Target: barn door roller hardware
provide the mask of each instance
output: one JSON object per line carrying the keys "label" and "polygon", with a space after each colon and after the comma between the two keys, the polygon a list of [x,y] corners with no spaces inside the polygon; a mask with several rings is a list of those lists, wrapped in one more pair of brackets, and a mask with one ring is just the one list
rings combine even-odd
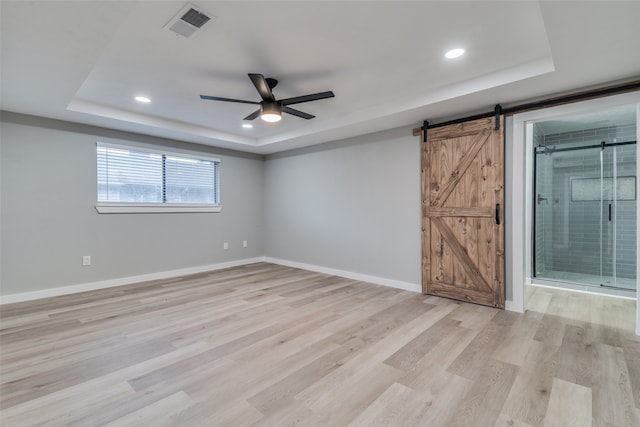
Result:
{"label": "barn door roller hardware", "polygon": [[430,129],[447,126],[449,125],[463,123],[469,121],[495,116],[495,130],[500,130],[500,117],[503,113],[502,108],[500,104],[496,104],[493,113],[487,113],[470,116],[445,122],[432,125],[429,125],[428,121],[423,121],[423,125],[420,129],[423,133],[423,142],[427,143],[427,130]]}
{"label": "barn door roller hardware", "polygon": [[424,122],[423,120],[423,125],[421,128],[421,129],[423,133],[423,142],[426,143],[427,141],[427,130],[429,126],[429,122],[425,120]]}
{"label": "barn door roller hardware", "polygon": [[495,116],[496,120],[496,130],[500,130],[500,115],[511,115],[516,113],[550,107],[558,105],[577,102],[589,99],[593,99],[612,95],[640,90],[640,79],[634,81],[620,84],[571,94],[543,100],[518,105],[504,109],[498,104],[494,107],[494,111],[482,114],[475,115],[431,125],[425,120],[422,127],[413,129],[414,136],[418,135],[422,130],[423,136],[423,142],[427,142],[427,129],[431,129],[478,119],[486,118]]}

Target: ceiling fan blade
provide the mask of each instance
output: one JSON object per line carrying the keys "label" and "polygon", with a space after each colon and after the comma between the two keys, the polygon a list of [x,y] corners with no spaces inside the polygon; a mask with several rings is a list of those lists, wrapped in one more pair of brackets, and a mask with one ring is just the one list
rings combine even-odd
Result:
{"label": "ceiling fan blade", "polygon": [[315,117],[316,116],[301,111],[296,109],[291,108],[286,106],[282,106],[282,111],[293,115],[299,117],[306,119],[311,119]]}
{"label": "ceiling fan blade", "polygon": [[265,77],[261,74],[247,74],[253,83],[257,90],[260,95],[264,101],[276,101],[270,87],[267,83]]}
{"label": "ceiling fan blade", "polygon": [[261,109],[258,109],[243,119],[244,120],[253,120],[260,116],[261,112]]}
{"label": "ceiling fan blade", "polygon": [[249,101],[234,99],[218,97],[204,95],[200,95],[200,98],[204,100],[212,100],[230,102],[240,103],[251,104],[259,105],[261,103],[259,102],[253,101]]}
{"label": "ceiling fan blade", "polygon": [[334,93],[331,91],[322,92],[313,94],[284,99],[277,101],[282,105],[289,105],[306,102],[322,99],[334,97]]}

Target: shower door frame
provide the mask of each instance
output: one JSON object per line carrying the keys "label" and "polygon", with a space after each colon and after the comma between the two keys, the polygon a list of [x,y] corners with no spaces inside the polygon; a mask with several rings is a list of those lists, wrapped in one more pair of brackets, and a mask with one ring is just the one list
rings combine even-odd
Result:
{"label": "shower door frame", "polygon": [[[531,239],[531,280],[558,287],[582,290],[589,290],[601,293],[604,289],[621,291],[618,296],[635,297],[636,290],[603,284],[607,276],[603,274],[603,235],[604,219],[602,212],[605,200],[602,188],[603,179],[610,178],[602,176],[603,160],[600,153],[600,174],[599,178],[601,182],[600,207],[601,214],[600,223],[599,285],[582,282],[537,276],[539,261],[536,256],[536,247],[539,242],[536,240],[537,214],[540,194],[537,187],[538,161],[538,155],[547,155],[547,153],[538,151],[540,147],[531,146],[533,150],[532,195],[533,199],[531,203],[532,208]],[[625,178],[625,176],[617,176],[616,169],[616,163],[615,148],[619,146],[637,145],[635,141],[615,142],[607,143],[603,141],[599,144],[594,144],[563,148],[551,149],[549,155],[553,156],[554,153],[595,149],[599,149],[601,154],[608,148],[613,148],[613,195],[613,199],[609,205],[609,222],[611,222],[611,207],[617,203],[616,192],[616,182],[618,178]],[[612,277],[615,285],[617,267],[615,242],[616,236],[616,218],[613,220],[613,241],[614,251],[611,262]],[[544,120],[537,120],[530,122],[534,124]],[[614,209],[614,216],[617,216],[617,209]]]}

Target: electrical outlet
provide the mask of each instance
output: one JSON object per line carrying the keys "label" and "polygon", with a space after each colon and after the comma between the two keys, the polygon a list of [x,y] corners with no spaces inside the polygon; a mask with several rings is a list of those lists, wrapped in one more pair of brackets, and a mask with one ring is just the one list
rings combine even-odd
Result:
{"label": "electrical outlet", "polygon": [[82,265],[85,266],[90,266],[91,264],[91,256],[86,255],[88,256],[82,256]]}
{"label": "electrical outlet", "polygon": [[228,242],[224,242],[223,244],[223,248],[224,250],[228,250],[229,248],[229,244]]}
{"label": "electrical outlet", "polygon": [[242,245],[245,249],[248,245],[248,243],[245,239],[242,243]]}

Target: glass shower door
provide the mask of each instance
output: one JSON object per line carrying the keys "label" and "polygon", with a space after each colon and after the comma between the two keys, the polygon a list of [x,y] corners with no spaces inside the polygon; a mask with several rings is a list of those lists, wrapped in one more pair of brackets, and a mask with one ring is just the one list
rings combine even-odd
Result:
{"label": "glass shower door", "polygon": [[605,226],[603,233],[603,246],[610,255],[604,259],[610,262],[608,269],[603,272],[603,286],[619,289],[632,290],[636,288],[636,176],[636,144],[605,147],[602,154],[603,160],[603,181],[605,182],[603,199],[606,210]]}
{"label": "glass shower door", "polygon": [[635,145],[613,146],[577,145],[570,147],[537,147],[535,160],[534,273],[537,278],[610,289],[635,289],[635,171]]}

